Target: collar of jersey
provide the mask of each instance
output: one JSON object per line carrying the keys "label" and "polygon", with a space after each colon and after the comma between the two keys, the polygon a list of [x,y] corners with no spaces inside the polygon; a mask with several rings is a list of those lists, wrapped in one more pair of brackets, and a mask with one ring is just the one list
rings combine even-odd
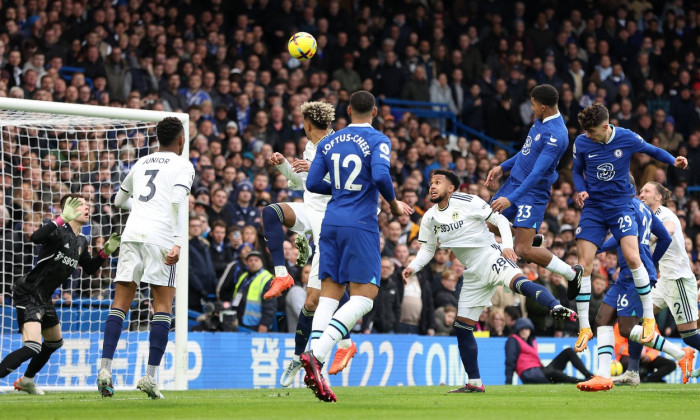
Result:
{"label": "collar of jersey", "polygon": [[602,143],[605,144],[610,144],[613,140],[615,136],[616,132],[616,127],[611,124],[610,123],[611,130],[612,128],[612,133],[609,139],[606,143]]}
{"label": "collar of jersey", "polygon": [[360,124],[349,124],[348,127],[367,127],[372,128],[371,124],[367,123],[362,123]]}
{"label": "collar of jersey", "polygon": [[557,118],[561,116],[560,112],[557,112],[557,113],[551,116],[546,118],[543,120],[542,121],[543,124],[546,123],[551,120]]}

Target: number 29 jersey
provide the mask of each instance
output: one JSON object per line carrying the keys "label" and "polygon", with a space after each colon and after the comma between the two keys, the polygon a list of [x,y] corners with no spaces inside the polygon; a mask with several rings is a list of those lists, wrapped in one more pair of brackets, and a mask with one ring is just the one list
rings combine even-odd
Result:
{"label": "number 29 jersey", "polygon": [[173,245],[174,224],[172,206],[172,197],[175,187],[185,188],[189,194],[194,178],[194,168],[188,160],[172,152],[155,152],[139,159],[134,165],[122,183],[120,189],[132,197],[132,207],[122,237],[122,242],[138,242],[158,245],[170,249]]}

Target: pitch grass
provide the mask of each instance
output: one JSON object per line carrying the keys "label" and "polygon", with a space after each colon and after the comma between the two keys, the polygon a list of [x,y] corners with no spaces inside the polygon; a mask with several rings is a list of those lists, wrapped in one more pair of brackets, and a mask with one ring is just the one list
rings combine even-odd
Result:
{"label": "pitch grass", "polygon": [[394,387],[336,388],[339,401],[335,404],[318,402],[308,389],[223,390],[203,391],[165,392],[166,400],[150,400],[141,392],[118,392],[114,398],[101,398],[96,392],[51,392],[42,397],[15,393],[0,395],[0,419],[30,419],[34,420],[61,419],[79,420],[128,419],[150,420],[161,419],[350,419],[354,420],[379,419],[383,420],[394,419],[408,420],[417,419],[445,420],[470,419],[478,420],[569,419],[664,419],[675,420],[700,418],[700,385],[645,384],[635,389],[618,387],[609,392],[587,393],[580,392],[572,385],[512,386],[488,386],[485,394],[446,394],[450,387]]}

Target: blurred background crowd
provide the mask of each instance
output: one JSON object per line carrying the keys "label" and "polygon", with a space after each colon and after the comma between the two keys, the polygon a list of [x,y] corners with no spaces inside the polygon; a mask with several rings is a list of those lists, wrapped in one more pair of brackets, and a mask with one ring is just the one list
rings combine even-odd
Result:
{"label": "blurred background crowd", "polygon": [[[700,200],[693,187],[700,186],[700,7],[694,1],[672,0],[553,2],[549,1],[349,0],[1,0],[0,5],[0,96],[50,101],[190,113],[190,159],[197,171],[190,198],[189,247],[190,310],[205,313],[198,328],[219,330],[221,323],[211,322],[233,302],[241,274],[273,269],[262,235],[261,208],[273,202],[302,201],[302,192],[289,190],[285,177],[265,161],[275,151],[291,160],[301,157],[306,141],[299,104],[318,99],[336,106],[335,131],[349,124],[346,110],[351,92],[365,88],[380,99],[389,98],[446,103],[457,120],[518,150],[533,120],[528,93],[536,84],[549,83],[560,91],[560,112],[567,122],[571,142],[581,132],[575,115],[594,101],[608,106],[613,124],[636,131],[649,142],[690,160],[689,170],[670,169],[642,154],[633,158],[632,171],[639,186],[654,179],[673,191],[670,204],[683,223],[687,251],[696,274],[700,277]],[[409,112],[398,112],[382,102],[374,125],[392,140],[392,172],[398,197],[416,207],[412,217],[393,218],[384,203],[379,219],[382,235],[382,286],[372,312],[355,329],[364,332],[393,333],[402,324],[422,334],[451,334],[464,267],[448,252],[438,250],[432,263],[405,288],[399,276],[420,247],[416,240],[421,216],[431,204],[425,199],[431,171],[441,168],[453,169],[463,182],[460,189],[489,201],[494,191],[482,186],[488,170],[509,158],[509,152],[477,137],[460,137],[441,131],[438,120],[419,118]],[[76,190],[94,205],[90,239],[98,250],[108,227],[124,221],[109,199],[136,159],[153,151],[153,131],[141,130],[112,139],[103,136],[69,137],[37,142],[29,135],[9,135],[2,138],[4,206],[0,206],[4,252],[3,292],[8,297],[13,280],[29,272],[37,252],[27,238],[51,213],[57,194]],[[529,317],[538,336],[576,335],[576,325],[552,321],[547,310],[517,294],[499,290],[477,326],[495,337],[511,334],[516,318]],[[571,152],[563,158],[542,229],[553,252],[570,264],[577,263],[574,236],[581,210],[572,202]],[[278,331],[294,331],[310,266],[295,267],[297,252],[291,232],[285,244],[285,257],[298,284],[282,297],[266,305],[260,324]],[[77,278],[63,287],[62,298],[109,298],[112,267],[109,263],[96,279]],[[616,254],[601,254],[595,263],[590,314],[595,315],[604,293],[619,273]],[[315,57],[303,63],[287,53],[287,39],[298,30],[313,33],[319,46]],[[524,262],[521,266],[529,278],[547,286],[567,306],[564,279]],[[658,321],[662,334],[676,335],[672,317],[662,313]]]}

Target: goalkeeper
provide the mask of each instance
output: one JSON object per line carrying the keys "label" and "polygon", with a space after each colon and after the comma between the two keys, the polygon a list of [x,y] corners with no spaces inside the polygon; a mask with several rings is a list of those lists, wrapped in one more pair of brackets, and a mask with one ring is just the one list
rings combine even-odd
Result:
{"label": "goalkeeper", "polygon": [[[24,280],[20,280],[14,289],[14,301],[17,311],[18,326],[21,332],[24,346],[7,355],[0,363],[0,378],[4,378],[15,370],[26,360],[31,359],[24,375],[14,383],[15,389],[32,394],[44,395],[34,384],[34,377],[45,365],[53,353],[61,347],[63,343],[59,319],[51,298],[55,290],[64,283],[73,273],[79,264],[87,274],[93,274],[118,247],[120,242],[120,236],[113,232],[97,257],[91,257],[88,248],[88,240],[80,233],[83,225],[90,220],[89,207],[79,194],[68,194],[62,198],[60,203],[62,211],[59,217],[36,230],[31,236],[31,242],[42,245],[38,257],[38,262]],[[41,340],[42,335],[44,340],[42,345]]]}

